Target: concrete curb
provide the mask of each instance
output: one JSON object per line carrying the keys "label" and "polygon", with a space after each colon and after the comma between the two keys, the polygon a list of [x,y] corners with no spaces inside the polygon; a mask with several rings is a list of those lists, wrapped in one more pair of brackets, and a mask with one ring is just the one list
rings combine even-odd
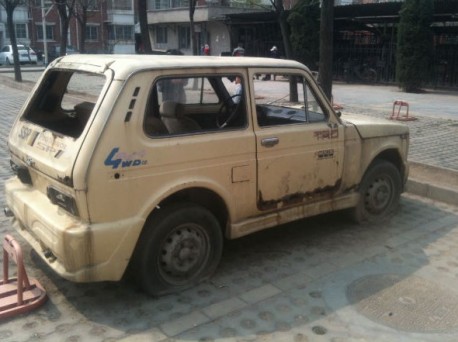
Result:
{"label": "concrete curb", "polygon": [[29,92],[32,90],[35,85],[35,82],[24,80],[21,82],[17,82],[12,78],[7,76],[1,75],[0,76],[0,80],[3,85],[19,90]]}
{"label": "concrete curb", "polygon": [[409,193],[434,200],[443,202],[454,205],[458,204],[458,192],[452,190],[437,186],[429,184],[413,179],[408,179],[406,186],[406,191]]}
{"label": "concrete curb", "polygon": [[406,185],[406,192],[439,201],[454,205],[458,204],[458,172],[454,170],[442,168],[414,162],[409,162],[410,168],[409,178]]}

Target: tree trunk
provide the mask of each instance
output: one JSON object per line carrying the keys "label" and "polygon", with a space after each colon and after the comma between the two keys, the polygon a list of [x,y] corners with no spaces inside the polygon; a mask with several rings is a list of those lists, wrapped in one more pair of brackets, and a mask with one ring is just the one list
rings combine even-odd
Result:
{"label": "tree trunk", "polygon": [[142,52],[148,54],[152,53],[152,49],[147,20],[147,1],[145,0],[138,0],[138,6],[139,20],[141,36]]}
{"label": "tree trunk", "polygon": [[277,15],[277,19],[280,27],[283,43],[284,50],[286,59],[292,59],[292,51],[290,39],[290,34],[288,28],[289,27],[287,23],[287,16],[284,10],[283,5],[283,1],[281,0],[276,0]]}
{"label": "tree trunk", "polygon": [[191,51],[192,55],[197,55],[196,41],[194,23],[194,15],[196,3],[196,0],[190,0],[189,5],[189,9],[190,27]]}
{"label": "tree trunk", "polygon": [[[287,16],[284,10],[284,5],[283,0],[274,0],[274,6],[275,10],[282,37],[284,50],[286,59],[292,59],[292,51],[287,21],[286,22]],[[298,102],[297,82],[296,77],[291,77],[289,82],[290,94],[290,101],[294,102]]]}
{"label": "tree trunk", "polygon": [[87,16],[87,9],[83,9],[78,19],[78,22],[80,29],[81,34],[79,36],[79,51],[80,53],[84,53],[86,52],[85,47],[86,36]]}
{"label": "tree trunk", "polygon": [[61,33],[60,50],[60,56],[65,56],[66,54],[66,50],[68,39],[67,37],[68,35],[69,20],[70,20],[67,10],[66,0],[60,0],[56,1],[56,6],[59,14],[62,31]]}
{"label": "tree trunk", "polygon": [[332,100],[333,56],[333,32],[334,10],[334,0],[322,0],[320,30],[320,45],[319,68],[319,81],[324,92],[330,101]]}
{"label": "tree trunk", "polygon": [[10,34],[10,38],[13,51],[14,71],[15,77],[15,81],[22,82],[22,76],[21,72],[18,52],[17,43],[14,24],[13,20],[13,16],[16,5],[15,5],[8,1],[6,1],[5,8],[7,15],[7,21],[8,31]]}

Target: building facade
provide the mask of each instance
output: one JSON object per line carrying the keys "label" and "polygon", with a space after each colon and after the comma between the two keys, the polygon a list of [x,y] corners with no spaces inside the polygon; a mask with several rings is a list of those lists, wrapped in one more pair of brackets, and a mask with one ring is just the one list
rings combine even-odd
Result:
{"label": "building facade", "polygon": [[[74,11],[81,14],[81,9],[79,5],[83,3],[87,5],[87,23],[84,31],[80,26],[76,17],[72,16],[69,21],[69,26],[67,39],[68,51],[81,51],[81,45],[80,41],[81,35],[85,35],[85,45],[84,52],[91,53],[135,53],[135,41],[134,37],[135,25],[135,19],[134,0],[111,0],[105,1],[92,0],[83,2],[76,1]],[[62,27],[58,11],[52,0],[32,0],[28,6],[18,6],[14,12],[14,19],[17,39],[18,43],[31,47],[39,53],[44,51],[44,44],[46,41],[48,53],[54,56],[59,54],[60,43],[62,38]],[[2,46],[10,43],[6,22],[7,20],[6,13],[3,8],[0,14],[0,42]],[[45,28],[45,37],[43,33],[43,20]],[[44,11],[41,9],[44,4]]]}
{"label": "building facade", "polygon": [[[16,35],[18,44],[27,46],[30,45],[30,41],[29,20],[29,14],[27,6],[18,6],[14,12],[13,20],[15,25]],[[0,5],[0,47],[4,45],[10,44],[10,36],[7,27],[7,15],[5,9]]]}
{"label": "building facade", "polygon": [[[244,43],[244,37],[239,37],[231,31],[227,21],[230,14],[244,13],[263,12],[271,8],[271,4],[269,0],[260,0],[255,3],[244,0],[197,0],[194,16],[196,39],[196,43],[200,52],[207,43],[210,47],[210,55],[215,55],[228,54],[235,45]],[[179,49],[185,54],[192,54],[190,43],[190,33],[189,0],[149,0],[148,5],[148,22],[150,38],[153,49]]]}

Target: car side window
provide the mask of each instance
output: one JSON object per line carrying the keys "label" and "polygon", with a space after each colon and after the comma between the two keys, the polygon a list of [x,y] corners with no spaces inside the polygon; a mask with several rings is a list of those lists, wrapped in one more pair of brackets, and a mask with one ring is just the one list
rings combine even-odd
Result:
{"label": "car side window", "polygon": [[144,129],[146,134],[150,136],[164,136],[215,132],[246,127],[247,120],[245,95],[242,90],[242,76],[235,74],[228,75],[207,75],[187,77],[178,76],[162,77],[156,80],[152,85],[144,121]]}
{"label": "car side window", "polygon": [[257,120],[260,127],[295,124],[302,124],[327,121],[327,117],[320,103],[304,77],[300,75],[290,74],[256,74],[254,81],[254,88],[256,108]]}

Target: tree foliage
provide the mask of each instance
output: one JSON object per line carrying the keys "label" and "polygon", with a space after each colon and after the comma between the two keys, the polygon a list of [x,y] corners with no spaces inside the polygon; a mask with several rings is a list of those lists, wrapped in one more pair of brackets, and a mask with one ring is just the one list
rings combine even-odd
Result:
{"label": "tree foliage", "polygon": [[433,15],[433,0],[406,0],[404,3],[400,12],[400,21],[398,30],[397,59],[396,75],[400,88],[407,92],[414,92],[419,91],[428,77],[428,72],[432,57],[432,50],[433,36],[430,27]]}
{"label": "tree foliage", "polygon": [[293,58],[303,63],[313,70],[317,70],[318,68],[319,51],[320,11],[319,1],[315,0],[304,0],[299,2],[293,7],[287,20],[290,26],[291,30],[290,38],[293,51]]}

